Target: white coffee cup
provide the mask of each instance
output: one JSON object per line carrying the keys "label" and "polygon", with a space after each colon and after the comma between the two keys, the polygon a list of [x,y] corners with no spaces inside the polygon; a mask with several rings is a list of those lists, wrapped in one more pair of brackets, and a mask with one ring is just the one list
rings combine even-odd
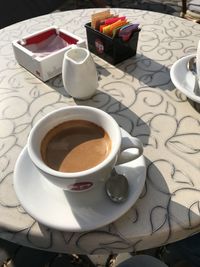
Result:
{"label": "white coffee cup", "polygon": [[[28,138],[28,151],[30,158],[39,171],[41,172],[43,176],[55,185],[65,190],[76,192],[81,192],[90,189],[94,186],[102,185],[109,177],[113,168],[117,164],[121,164],[135,159],[142,155],[143,151],[143,147],[141,142],[138,138],[132,137],[128,137],[124,138],[122,137],[120,128],[116,121],[107,113],[99,109],[87,106],[71,106],[56,110],[50,113],[37,122],[32,129]],[[47,133],[56,126],[64,122],[73,120],[85,120],[93,123],[101,127],[109,135],[111,142],[111,149],[107,157],[97,165],[89,169],[77,172],[63,172],[55,170],[46,165],[41,156],[41,143]],[[127,153],[127,148],[135,148],[136,153],[133,152]]]}

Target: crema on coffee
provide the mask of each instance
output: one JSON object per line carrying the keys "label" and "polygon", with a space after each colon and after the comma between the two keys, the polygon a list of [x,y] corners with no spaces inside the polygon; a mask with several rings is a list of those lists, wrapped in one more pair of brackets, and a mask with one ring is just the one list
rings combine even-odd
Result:
{"label": "crema on coffee", "polygon": [[112,144],[109,136],[107,132],[101,127],[91,122],[84,120],[72,120],[61,123],[52,129],[46,134],[41,143],[41,152],[42,158],[46,165],[55,170],[63,172],[78,172],[86,170],[91,168],[97,165],[103,161],[110,153]]}

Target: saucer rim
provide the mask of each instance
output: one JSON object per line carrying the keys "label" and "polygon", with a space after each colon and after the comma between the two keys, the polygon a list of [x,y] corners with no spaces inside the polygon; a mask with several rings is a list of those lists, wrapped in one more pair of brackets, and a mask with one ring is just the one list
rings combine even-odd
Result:
{"label": "saucer rim", "polygon": [[[140,195],[143,189],[146,178],[146,164],[145,159],[143,155],[133,161],[139,160],[141,161],[141,165],[144,170],[144,175],[139,174],[138,176],[140,180],[140,188],[136,190],[136,191],[130,199],[120,204],[113,203],[113,207],[120,207],[118,208],[113,208],[114,214],[111,210],[109,218],[105,219],[104,218],[104,222],[98,221],[98,224],[96,223],[88,225],[83,227],[79,225],[71,225],[70,227],[58,222],[59,223],[52,222],[47,219],[48,216],[42,217],[40,213],[36,214],[31,210],[31,204],[34,206],[35,204],[33,203],[28,204],[24,203],[22,195],[25,193],[26,195],[26,187],[27,186],[23,185],[23,190],[19,190],[19,181],[20,179],[19,174],[26,156],[30,161],[29,163],[35,171],[39,172],[31,161],[27,149],[27,144],[21,152],[17,160],[14,171],[13,179],[14,189],[18,199],[25,211],[33,218],[40,223],[49,227],[55,229],[63,231],[72,231],[76,232],[93,230],[104,226],[109,224],[116,220],[126,213],[136,202]],[[105,197],[103,193],[101,194],[99,200],[107,203],[112,201],[110,199]],[[52,188],[54,187],[57,192],[59,191],[63,193],[63,190],[59,188],[52,184],[51,183]],[[128,167],[124,166],[120,166],[115,167],[121,169]],[[124,210],[120,212],[122,205],[124,205]],[[50,183],[50,181],[44,180],[45,183]],[[53,192],[48,193],[50,196]],[[39,181],[40,185],[41,185],[42,181]],[[123,131],[129,134],[124,129]],[[81,193],[76,193],[74,194],[83,194]],[[38,178],[38,181],[42,179]],[[87,195],[88,193],[90,191],[87,191]],[[117,210],[119,210],[118,212],[117,214]],[[31,169],[30,172],[31,174]],[[91,189],[94,190],[96,189]]]}
{"label": "saucer rim", "polygon": [[170,76],[173,83],[178,90],[185,95],[190,99],[195,102],[200,103],[200,97],[195,95],[195,94],[190,91],[184,86],[182,85],[184,84],[179,81],[176,76],[176,72],[178,71],[180,64],[182,64],[184,61],[185,69],[186,69],[185,73],[182,74],[185,75],[191,71],[187,70],[187,63],[189,59],[197,55],[193,54],[191,54],[189,55],[184,56],[176,61],[172,66],[170,70]]}

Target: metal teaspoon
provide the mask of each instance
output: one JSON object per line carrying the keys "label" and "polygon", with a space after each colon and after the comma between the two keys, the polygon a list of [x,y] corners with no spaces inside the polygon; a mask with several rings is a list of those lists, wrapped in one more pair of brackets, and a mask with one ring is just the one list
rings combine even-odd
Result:
{"label": "metal teaspoon", "polygon": [[198,81],[197,73],[196,68],[196,57],[191,57],[193,58],[190,58],[187,64],[188,71],[189,70],[190,70],[194,76],[195,80],[194,91],[193,91],[195,95],[200,96],[200,89]]}
{"label": "metal teaspoon", "polygon": [[128,195],[129,187],[127,178],[123,175],[122,174],[118,174],[114,169],[111,174],[111,176],[107,181],[105,185],[106,192],[108,196],[113,202],[120,203],[124,202],[127,199]]}

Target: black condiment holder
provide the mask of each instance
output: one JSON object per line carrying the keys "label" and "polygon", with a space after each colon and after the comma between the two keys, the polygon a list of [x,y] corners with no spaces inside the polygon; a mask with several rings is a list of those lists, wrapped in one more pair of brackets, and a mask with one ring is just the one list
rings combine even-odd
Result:
{"label": "black condiment holder", "polygon": [[89,51],[93,53],[108,62],[114,65],[121,62],[126,59],[130,58],[136,54],[139,35],[140,29],[137,29],[139,30],[133,32],[128,41],[124,41],[121,37],[116,36],[113,38],[102,33],[97,30],[96,30],[91,27],[91,23],[87,23],[86,25],[85,23],[87,37],[88,47]]}

